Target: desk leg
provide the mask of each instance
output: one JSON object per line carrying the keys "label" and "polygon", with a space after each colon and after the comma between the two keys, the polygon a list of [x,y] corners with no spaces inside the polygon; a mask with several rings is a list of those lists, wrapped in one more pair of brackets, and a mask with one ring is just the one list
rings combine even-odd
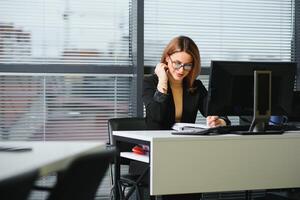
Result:
{"label": "desk leg", "polygon": [[119,186],[120,174],[120,152],[118,147],[120,142],[119,142],[116,140],[115,139],[114,143],[116,147],[116,152],[114,160],[114,174],[113,181],[114,179],[113,183],[114,193],[114,199],[116,200],[120,200]]}

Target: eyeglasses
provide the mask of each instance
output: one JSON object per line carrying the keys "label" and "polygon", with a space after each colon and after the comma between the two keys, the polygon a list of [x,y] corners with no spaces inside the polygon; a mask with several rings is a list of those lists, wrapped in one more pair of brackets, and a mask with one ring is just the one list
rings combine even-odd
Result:
{"label": "eyeglasses", "polygon": [[177,70],[179,70],[182,66],[184,70],[189,71],[193,68],[193,64],[189,63],[185,64],[178,61],[172,61],[171,56],[169,57],[172,63],[174,68]]}

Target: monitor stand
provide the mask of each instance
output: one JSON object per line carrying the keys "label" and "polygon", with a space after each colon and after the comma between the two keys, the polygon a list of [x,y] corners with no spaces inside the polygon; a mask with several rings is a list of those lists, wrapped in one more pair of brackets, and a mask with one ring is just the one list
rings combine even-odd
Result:
{"label": "monitor stand", "polygon": [[266,125],[268,124],[270,116],[271,116],[271,89],[272,91],[271,84],[272,72],[267,70],[255,70],[254,73],[254,93],[253,120],[249,129],[249,131],[254,133],[255,135],[255,132],[262,132],[266,131]]}

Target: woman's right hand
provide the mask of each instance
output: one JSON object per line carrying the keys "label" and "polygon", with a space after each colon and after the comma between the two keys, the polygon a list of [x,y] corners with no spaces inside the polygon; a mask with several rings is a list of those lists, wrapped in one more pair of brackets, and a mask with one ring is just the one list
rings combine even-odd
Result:
{"label": "woman's right hand", "polygon": [[168,80],[167,73],[168,66],[166,64],[162,63],[158,63],[155,68],[155,74],[158,76],[159,80],[166,81]]}
{"label": "woman's right hand", "polygon": [[168,81],[168,74],[167,76],[168,71],[166,70],[168,70],[168,66],[166,64],[162,63],[158,63],[155,68],[155,73],[158,77],[159,81],[157,87],[158,90],[163,93],[167,93]]}
{"label": "woman's right hand", "polygon": [[206,121],[207,119],[207,124],[210,128],[211,127],[226,126],[226,121],[225,123],[224,119],[222,119],[217,116],[207,116]]}

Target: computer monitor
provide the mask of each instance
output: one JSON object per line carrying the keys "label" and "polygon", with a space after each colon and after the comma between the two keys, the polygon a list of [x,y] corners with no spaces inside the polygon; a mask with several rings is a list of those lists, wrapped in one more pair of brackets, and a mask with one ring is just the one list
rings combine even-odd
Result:
{"label": "computer monitor", "polygon": [[292,103],[294,83],[296,70],[296,63],[290,62],[261,62],[239,61],[212,61],[208,92],[207,107],[207,115],[232,116],[253,116],[253,121],[255,128],[259,131],[264,131],[264,125],[268,122],[270,115],[287,115],[290,111]]}

